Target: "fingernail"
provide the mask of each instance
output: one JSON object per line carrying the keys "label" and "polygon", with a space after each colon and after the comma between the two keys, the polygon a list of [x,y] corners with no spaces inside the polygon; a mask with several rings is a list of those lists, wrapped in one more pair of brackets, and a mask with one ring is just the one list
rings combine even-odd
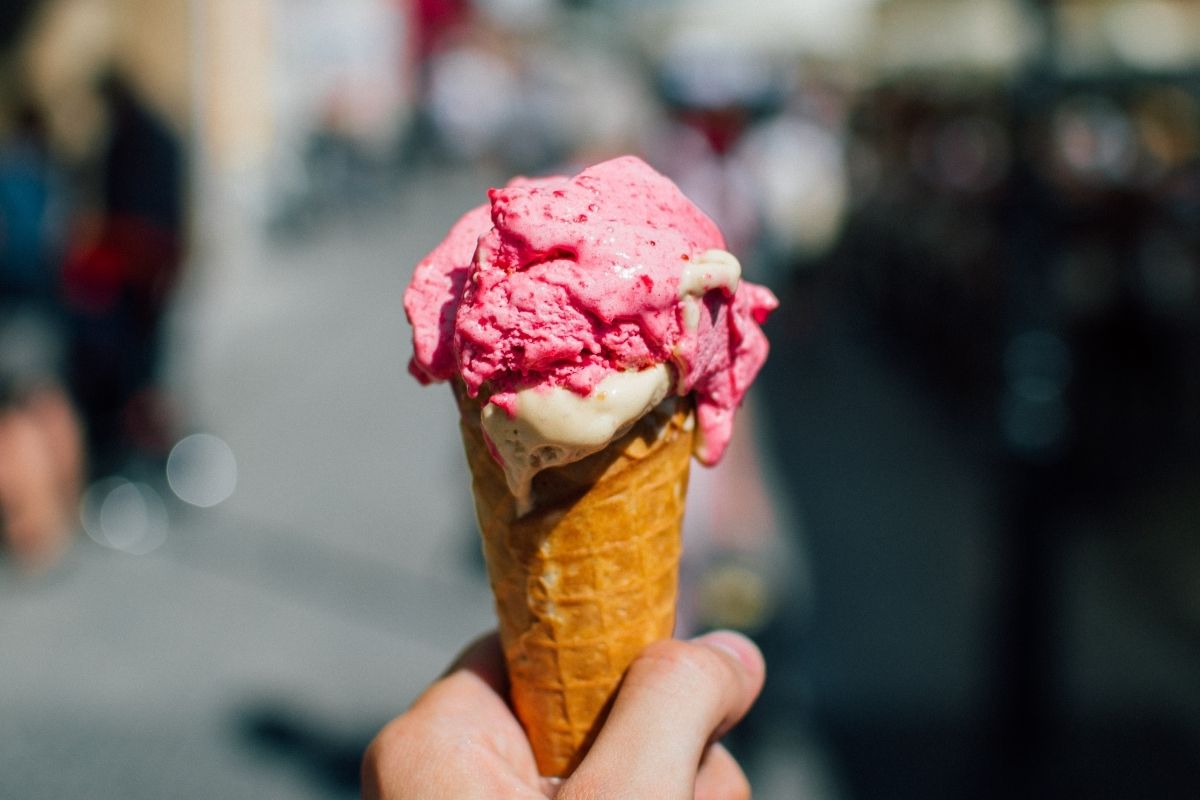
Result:
{"label": "fingernail", "polygon": [[761,669],[762,658],[756,645],[745,636],[731,631],[720,630],[707,633],[689,640],[693,643],[711,647],[727,652],[734,657],[749,671],[753,672]]}

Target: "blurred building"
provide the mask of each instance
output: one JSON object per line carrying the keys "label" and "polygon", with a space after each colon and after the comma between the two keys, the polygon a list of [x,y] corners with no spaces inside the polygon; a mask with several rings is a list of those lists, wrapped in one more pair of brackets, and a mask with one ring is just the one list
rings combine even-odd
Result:
{"label": "blurred building", "polygon": [[296,3],[277,0],[197,0],[189,5],[196,56],[193,68],[198,101],[196,105],[198,147],[208,191],[232,194],[240,213],[251,220],[287,222],[330,195],[354,201],[353,181],[389,162],[406,130],[412,98],[414,65],[409,38],[407,5],[393,0],[305,0]]}

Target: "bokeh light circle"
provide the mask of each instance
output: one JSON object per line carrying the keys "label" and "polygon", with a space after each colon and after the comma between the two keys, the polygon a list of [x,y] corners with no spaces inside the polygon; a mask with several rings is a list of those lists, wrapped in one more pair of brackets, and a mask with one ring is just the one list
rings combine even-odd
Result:
{"label": "bokeh light circle", "polygon": [[173,492],[183,501],[198,507],[210,507],[219,504],[232,495],[236,487],[238,476],[236,459],[232,450],[227,443],[218,437],[207,433],[198,433],[187,436],[174,446],[169,454],[166,466],[167,481]]}
{"label": "bokeh light circle", "polygon": [[84,492],[81,505],[81,521],[88,536],[103,546],[134,555],[146,555],[161,546],[166,539],[169,523],[166,506],[156,491],[146,484],[131,482],[121,477],[111,477],[95,482]]}

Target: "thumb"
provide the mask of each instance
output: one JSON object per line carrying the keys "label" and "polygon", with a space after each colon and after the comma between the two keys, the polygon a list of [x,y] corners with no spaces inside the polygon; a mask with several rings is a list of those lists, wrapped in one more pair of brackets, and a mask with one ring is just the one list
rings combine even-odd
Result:
{"label": "thumb", "polygon": [[725,733],[744,716],[760,692],[765,678],[765,665],[757,646],[739,634],[720,630],[687,642],[675,640],[660,641],[647,647],[629,667],[607,719],[587,757],[559,793],[558,800],[616,796],[692,799],[699,763],[709,743]]}

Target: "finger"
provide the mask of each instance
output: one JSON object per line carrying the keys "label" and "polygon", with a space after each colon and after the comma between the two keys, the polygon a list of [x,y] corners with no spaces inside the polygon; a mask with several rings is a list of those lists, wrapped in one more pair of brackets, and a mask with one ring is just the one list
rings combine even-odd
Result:
{"label": "finger", "polygon": [[493,631],[480,636],[470,644],[460,653],[443,674],[441,678],[446,678],[461,670],[470,672],[501,697],[507,697],[508,689],[508,678],[502,650],[497,632]]}
{"label": "finger", "polygon": [[415,700],[405,716],[436,714],[439,718],[468,720],[481,712],[500,711],[506,713],[507,676],[497,635],[493,632],[481,636],[466,647],[451,663],[444,673]]}
{"label": "finger", "polygon": [[[523,773],[532,762],[526,738],[508,705],[508,677],[498,633],[492,632],[481,636],[463,650],[440,679],[427,689],[416,701],[406,716],[413,717],[418,721],[437,720],[438,731],[453,735],[471,733]],[[532,773],[536,777],[536,767]]]}
{"label": "finger", "polygon": [[729,729],[745,714],[761,689],[766,670],[760,652],[747,638],[728,632],[716,632],[689,642],[670,640],[651,644],[629,667],[609,715],[590,752],[559,794],[559,799],[619,795],[623,796],[691,799],[701,757],[709,743]]}
{"label": "finger", "polygon": [[719,743],[713,743],[706,751],[696,777],[694,793],[695,800],[748,800],[751,796],[751,788],[748,780],[737,762],[724,746]]}
{"label": "finger", "polygon": [[424,691],[407,711],[387,725],[369,746],[361,766],[364,798],[408,798],[527,797],[538,779],[536,765],[523,732],[508,706],[503,693],[506,681],[503,659],[495,633],[478,638],[457,657],[445,674]]}

